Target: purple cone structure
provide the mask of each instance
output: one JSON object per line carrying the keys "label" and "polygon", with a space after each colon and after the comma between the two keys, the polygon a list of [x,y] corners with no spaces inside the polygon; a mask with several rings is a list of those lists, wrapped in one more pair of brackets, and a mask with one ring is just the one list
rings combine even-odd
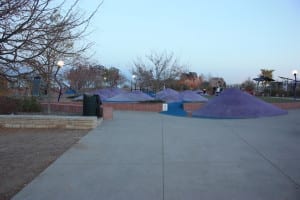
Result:
{"label": "purple cone structure", "polygon": [[234,88],[230,88],[225,90],[218,96],[210,100],[200,109],[193,112],[192,115],[193,117],[216,118],[252,118],[261,117],[282,115],[287,114],[287,111],[281,109],[271,104],[261,100],[249,94]]}
{"label": "purple cone structure", "polygon": [[113,97],[117,95],[126,93],[125,91],[119,88],[106,88],[104,89],[100,89],[93,92],[93,94],[96,94],[100,96],[101,100],[105,100],[104,101],[109,98]]}
{"label": "purple cone structure", "polygon": [[146,101],[153,100],[154,98],[140,91],[131,91],[133,92],[123,93],[119,94],[113,97],[105,99],[106,102],[135,102]]}
{"label": "purple cone structure", "polygon": [[156,96],[157,99],[162,100],[168,103],[175,102],[180,102],[182,101],[180,97],[179,92],[176,91],[172,89],[166,88],[168,89],[165,89],[157,93]]}
{"label": "purple cone structure", "polygon": [[183,102],[207,102],[208,100],[208,99],[202,96],[195,91],[187,90],[180,92],[180,97]]}
{"label": "purple cone structure", "polygon": [[178,92],[175,90],[167,88],[157,93],[156,96],[157,99],[162,100],[168,103],[181,102],[205,102],[209,100],[196,92],[195,91],[187,90],[180,92]]}

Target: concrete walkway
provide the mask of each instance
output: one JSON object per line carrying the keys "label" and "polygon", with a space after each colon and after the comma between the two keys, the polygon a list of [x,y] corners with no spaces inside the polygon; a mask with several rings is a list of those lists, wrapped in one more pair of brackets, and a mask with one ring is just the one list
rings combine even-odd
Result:
{"label": "concrete walkway", "polygon": [[285,199],[294,200],[300,200],[300,110],[290,111],[288,115],[268,118],[233,120],[221,120],[175,117],[155,113],[135,112],[114,112],[114,121],[105,121],[83,138],[43,172],[12,199],[16,200],[53,200],[57,199],[118,200],[188,200],[196,199],[207,200],[241,199],[246,200],[281,200]]}

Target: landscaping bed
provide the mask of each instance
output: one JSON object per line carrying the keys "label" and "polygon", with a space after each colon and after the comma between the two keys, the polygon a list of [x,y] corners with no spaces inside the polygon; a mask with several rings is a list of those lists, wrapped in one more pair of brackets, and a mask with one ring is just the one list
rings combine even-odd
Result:
{"label": "landscaping bed", "polygon": [[11,199],[14,195],[31,181],[68,149],[82,137],[87,134],[89,130],[76,130],[54,129],[20,129],[2,128],[0,131],[0,194],[0,200],[6,200]]}

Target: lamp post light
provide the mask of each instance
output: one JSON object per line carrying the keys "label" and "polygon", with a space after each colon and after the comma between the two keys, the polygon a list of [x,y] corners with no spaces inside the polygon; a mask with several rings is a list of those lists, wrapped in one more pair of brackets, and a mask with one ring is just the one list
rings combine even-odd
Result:
{"label": "lamp post light", "polygon": [[107,77],[102,78],[104,79],[104,88],[106,88],[106,87],[107,83],[106,85]]}
{"label": "lamp post light", "polygon": [[57,65],[59,68],[64,66],[64,61],[60,60],[57,62]]}
{"label": "lamp post light", "polygon": [[55,80],[58,84],[59,86],[59,90],[58,103],[60,99],[60,98],[62,94],[62,88],[61,84],[57,79],[57,74],[61,67],[62,68],[64,65],[64,61],[60,60],[57,62],[57,69],[55,75]]}
{"label": "lamp post light", "polygon": [[136,89],[136,82],[135,78],[136,80],[136,75],[134,73],[132,76],[131,83],[131,92],[133,89],[133,85],[132,87],[133,82],[132,81],[135,80],[135,91]]}
{"label": "lamp post light", "polygon": [[296,94],[297,80],[297,75],[298,71],[297,70],[293,70],[292,74],[294,75],[294,89],[293,87],[294,91],[294,100],[296,100]]}

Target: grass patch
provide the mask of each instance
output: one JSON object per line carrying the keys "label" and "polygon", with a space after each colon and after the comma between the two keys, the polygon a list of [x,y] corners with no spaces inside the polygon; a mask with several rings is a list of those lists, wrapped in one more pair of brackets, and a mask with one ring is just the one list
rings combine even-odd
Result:
{"label": "grass patch", "polygon": [[[262,96],[254,96],[266,102],[271,103],[292,103],[296,101],[293,98],[289,97],[273,97],[267,96],[269,97],[265,96],[264,97]],[[209,96],[205,96],[206,98],[211,99],[215,98],[218,96],[211,95]],[[300,102],[299,100],[298,102]]]}
{"label": "grass patch", "polygon": [[295,100],[291,98],[283,97],[257,97],[264,101],[265,101],[269,103],[286,103],[295,102]]}

